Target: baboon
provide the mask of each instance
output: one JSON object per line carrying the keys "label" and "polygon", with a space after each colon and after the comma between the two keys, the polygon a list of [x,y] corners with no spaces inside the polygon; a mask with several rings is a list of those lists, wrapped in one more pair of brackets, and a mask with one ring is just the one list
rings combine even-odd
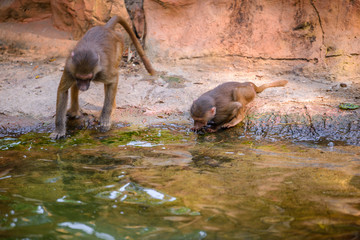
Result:
{"label": "baboon", "polygon": [[193,103],[190,110],[190,114],[194,121],[193,131],[198,131],[207,125],[212,125],[206,129],[209,132],[215,132],[221,128],[230,128],[238,124],[245,118],[246,110],[246,105],[252,101],[255,97],[256,93],[260,93],[267,88],[274,87],[281,87],[286,85],[289,82],[285,80],[282,80],[262,85],[258,87],[254,84],[250,82],[238,83],[240,82],[226,82],[207,92],[202,95],[196,100]]}
{"label": "baboon", "polygon": [[115,24],[120,23],[125,30],[126,30],[135,46],[137,51],[147,70],[151,75],[155,75],[155,71],[152,67],[133,31],[124,19],[119,16],[114,16],[107,22],[105,26],[97,26],[89,29],[75,47],[66,61],[65,67],[58,87],[57,94],[55,130],[50,137],[54,139],[58,139],[64,137],[66,133],[66,112],[68,97],[68,91],[71,87],[71,102],[70,107],[67,113],[69,117],[76,117],[81,115],[80,112],[78,97],[79,91],[85,91],[89,88],[91,81],[104,83],[105,96],[103,107],[100,117],[100,130],[105,131],[109,130],[111,125],[110,118],[115,105],[115,98],[117,90],[118,78],[118,68],[122,55],[124,47],[124,42],[121,34],[114,30]]}

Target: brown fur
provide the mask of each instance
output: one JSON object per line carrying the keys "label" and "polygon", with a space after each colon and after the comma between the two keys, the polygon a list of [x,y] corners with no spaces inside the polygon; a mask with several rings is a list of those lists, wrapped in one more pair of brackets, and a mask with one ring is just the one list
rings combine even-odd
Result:
{"label": "brown fur", "polygon": [[238,83],[240,82],[228,82],[220,85],[202,95],[196,100],[193,103],[190,110],[191,116],[194,120],[194,126],[191,130],[197,131],[209,124],[213,125],[207,129],[210,132],[215,132],[221,128],[229,128],[234,126],[241,122],[245,118],[246,110],[246,105],[252,101],[255,98],[256,94],[261,92],[267,88],[274,87],[281,87],[286,85],[288,81],[284,80],[280,80],[267,84],[262,85],[258,87],[254,84],[250,82]]}
{"label": "brown fur", "polygon": [[104,103],[100,118],[100,130],[107,131],[110,127],[110,118],[115,105],[115,98],[117,90],[118,78],[118,68],[122,55],[124,47],[124,43],[121,35],[113,29],[118,22],[122,25],[129,35],[133,42],[147,70],[150,74],[154,75],[155,71],[152,67],[135,35],[130,27],[125,20],[118,16],[113,16],[105,26],[97,26],[90,29],[77,44],[66,61],[65,68],[58,87],[57,96],[55,130],[51,135],[51,138],[56,139],[64,137],[66,133],[66,128],[65,124],[67,103],[68,99],[68,91],[71,87],[71,104],[68,113],[69,116],[74,117],[80,116],[80,111],[78,98],[79,90],[86,91],[89,87],[92,81],[104,83],[105,96]]}

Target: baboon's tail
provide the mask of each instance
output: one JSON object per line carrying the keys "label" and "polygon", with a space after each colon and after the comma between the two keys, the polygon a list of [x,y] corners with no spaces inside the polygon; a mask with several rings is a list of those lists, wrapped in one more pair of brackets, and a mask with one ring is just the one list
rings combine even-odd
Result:
{"label": "baboon's tail", "polygon": [[280,81],[276,81],[271,83],[264,84],[258,87],[254,84],[253,85],[256,92],[256,93],[260,93],[264,90],[268,88],[275,87],[281,87],[285,86],[288,82],[287,80],[278,80]]}
{"label": "baboon's tail", "polygon": [[135,47],[147,70],[151,75],[155,75],[157,73],[156,72],[153,68],[143,49],[135,35],[133,31],[126,21],[121,17],[117,15],[115,15],[106,23],[105,27],[107,28],[114,29],[115,25],[118,23],[122,25],[122,26],[126,31],[129,35],[131,39],[135,46]]}

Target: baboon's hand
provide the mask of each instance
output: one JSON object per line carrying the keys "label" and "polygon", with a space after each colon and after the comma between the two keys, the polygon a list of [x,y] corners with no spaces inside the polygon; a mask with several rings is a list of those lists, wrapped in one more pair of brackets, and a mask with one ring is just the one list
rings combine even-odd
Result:
{"label": "baboon's hand", "polygon": [[51,132],[50,138],[55,140],[63,138],[65,138],[66,133],[64,129],[64,131],[59,131],[55,130],[52,134]]}
{"label": "baboon's hand", "polygon": [[109,120],[103,120],[105,121],[101,121],[100,124],[100,131],[102,132],[106,132],[110,130],[111,126],[111,124]]}
{"label": "baboon's hand", "polygon": [[221,128],[225,129],[230,128],[236,126],[230,123],[225,123],[227,124],[223,124]]}
{"label": "baboon's hand", "polygon": [[209,133],[213,133],[217,132],[217,129],[215,128],[206,128],[206,131]]}

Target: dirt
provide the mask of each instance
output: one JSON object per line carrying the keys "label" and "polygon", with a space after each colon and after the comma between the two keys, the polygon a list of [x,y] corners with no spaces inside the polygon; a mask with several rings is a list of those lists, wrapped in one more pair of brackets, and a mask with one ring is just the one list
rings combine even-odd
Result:
{"label": "dirt", "polygon": [[[114,127],[130,126],[135,128],[161,124],[174,124],[189,128],[192,122],[188,111],[193,100],[206,91],[226,81],[251,81],[258,85],[281,79],[289,80],[287,87],[267,89],[259,95],[251,105],[248,113],[250,117],[245,121],[245,128],[251,123],[254,132],[262,128],[263,120],[267,116],[281,116],[272,121],[274,126],[284,124],[284,116],[287,116],[287,123],[301,127],[305,126],[311,128],[317,125],[317,121],[324,122],[323,118],[317,120],[316,116],[325,116],[328,121],[324,126],[331,136],[334,125],[339,121],[349,122],[351,132],[360,130],[360,109],[349,111],[340,110],[338,106],[341,102],[360,103],[360,86],[350,77],[336,78],[326,73],[326,65],[300,60],[273,60],[251,59],[240,57],[213,57],[184,59],[175,61],[156,59],[152,59],[154,67],[158,72],[158,76],[149,76],[142,65],[134,57],[129,63],[124,56],[124,63],[119,67],[120,78],[116,100],[117,107],[113,115]],[[62,32],[55,34],[56,29],[51,29],[46,23],[41,27],[16,26],[0,25],[0,69],[0,137],[13,132],[36,131],[51,131],[54,127],[54,121],[57,87],[64,67],[65,57],[75,42]],[[99,84],[92,84],[87,92],[80,95],[80,104],[86,120],[91,126],[95,124],[103,103],[103,87]],[[357,135],[351,134],[352,141],[344,140],[349,143],[360,144]],[[25,43],[19,40],[22,36],[27,36]],[[54,46],[63,47],[57,52]],[[35,40],[40,38],[42,45]],[[323,135],[319,134],[318,139]]]}

